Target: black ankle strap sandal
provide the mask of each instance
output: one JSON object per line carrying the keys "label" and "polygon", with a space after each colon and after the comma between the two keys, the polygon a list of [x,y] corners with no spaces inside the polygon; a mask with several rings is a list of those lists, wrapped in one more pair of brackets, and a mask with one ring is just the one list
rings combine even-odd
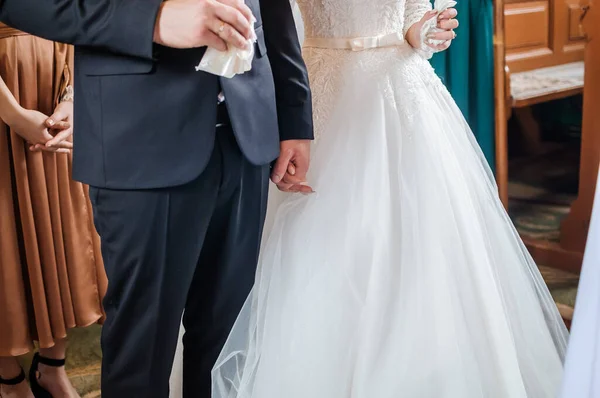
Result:
{"label": "black ankle strap sandal", "polygon": [[[25,373],[23,369],[21,369],[21,372],[17,377],[9,379],[4,379],[0,376],[0,385],[14,386],[19,384],[25,381],[26,378]],[[0,387],[0,398],[3,396],[2,392]]]}
{"label": "black ankle strap sandal", "polygon": [[65,359],[53,359],[44,357],[36,353],[33,359],[29,374],[29,379],[32,392],[35,398],[53,398],[52,395],[39,384],[39,380],[42,376],[38,369],[40,364],[52,367],[61,367],[65,365]]}
{"label": "black ankle strap sandal", "polygon": [[21,368],[21,372],[17,377],[10,379],[4,379],[0,376],[0,384],[12,386],[17,385],[25,381],[26,377],[25,373]]}

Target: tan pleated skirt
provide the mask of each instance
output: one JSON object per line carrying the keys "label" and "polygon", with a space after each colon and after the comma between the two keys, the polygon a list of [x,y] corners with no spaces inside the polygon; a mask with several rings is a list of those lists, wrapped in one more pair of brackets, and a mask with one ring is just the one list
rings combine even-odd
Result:
{"label": "tan pleated skirt", "polygon": [[[107,283],[101,259],[99,240],[93,227],[92,212],[87,187],[71,179],[71,155],[31,152],[24,141],[0,121],[0,356],[17,356],[32,350],[36,340],[44,349],[53,346],[55,341],[66,337],[69,328],[87,326],[103,320],[101,302]],[[22,106],[50,115],[53,111],[60,93],[69,82],[72,59],[71,47],[30,36],[0,24],[0,75]]]}

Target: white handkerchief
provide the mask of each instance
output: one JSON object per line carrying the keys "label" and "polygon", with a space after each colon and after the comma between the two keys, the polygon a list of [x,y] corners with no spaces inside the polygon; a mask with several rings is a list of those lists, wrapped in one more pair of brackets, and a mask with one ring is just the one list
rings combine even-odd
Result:
{"label": "white handkerchief", "polygon": [[[424,25],[421,32],[423,40],[433,45],[438,45],[443,43],[443,40],[438,40],[428,39],[427,36],[431,33],[443,32],[444,31],[436,27],[438,22],[437,17],[435,17],[427,21]],[[456,6],[457,2],[453,0],[435,0],[433,10],[437,11],[438,15],[449,8]]]}
{"label": "white handkerchief", "polygon": [[247,48],[243,50],[236,47],[230,46],[227,51],[220,51],[210,47],[206,51],[198,66],[196,66],[196,71],[204,71],[216,75],[231,78],[238,74],[243,74],[251,69],[255,51],[254,49],[257,38],[253,30],[253,35],[247,42]]}

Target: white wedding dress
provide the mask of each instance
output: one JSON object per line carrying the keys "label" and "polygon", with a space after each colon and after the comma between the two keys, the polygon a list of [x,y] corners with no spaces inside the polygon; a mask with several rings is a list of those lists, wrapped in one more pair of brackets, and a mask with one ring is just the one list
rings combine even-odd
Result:
{"label": "white wedding dress", "polygon": [[597,242],[600,242],[600,173],[597,182],[593,209],[577,295],[568,352],[565,363],[565,373],[560,398],[600,398],[600,246]]}
{"label": "white wedding dress", "polygon": [[559,390],[568,333],[542,278],[500,202],[493,177],[462,114],[426,59],[401,40],[406,29],[421,18],[430,7],[429,0],[298,0],[305,25],[305,56],[313,92],[316,136],[309,181],[317,193],[310,195],[290,195],[270,203],[272,223],[265,235],[255,285],[213,370],[213,398],[554,398]]}

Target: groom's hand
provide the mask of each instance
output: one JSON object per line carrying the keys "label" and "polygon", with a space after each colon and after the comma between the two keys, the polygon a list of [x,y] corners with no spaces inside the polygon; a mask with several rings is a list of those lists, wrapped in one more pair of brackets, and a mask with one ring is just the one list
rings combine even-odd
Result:
{"label": "groom's hand", "polygon": [[310,150],[311,140],[287,140],[281,142],[281,148],[280,155],[276,162],[272,172],[271,179],[281,191],[289,192],[313,193],[312,189],[307,183],[306,176],[308,171],[310,160]]}
{"label": "groom's hand", "polygon": [[168,0],[161,4],[155,25],[154,42],[171,48],[193,48],[207,46],[223,51],[227,49],[228,44],[244,49],[253,31],[253,16],[251,10],[240,0]]}

